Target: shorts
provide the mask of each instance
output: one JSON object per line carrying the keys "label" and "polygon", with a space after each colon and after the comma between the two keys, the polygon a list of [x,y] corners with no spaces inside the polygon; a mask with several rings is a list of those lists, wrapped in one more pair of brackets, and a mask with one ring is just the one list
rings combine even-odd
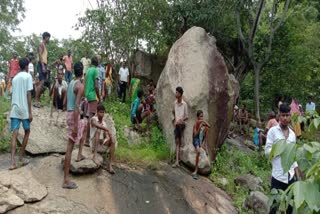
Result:
{"label": "shorts", "polygon": [[88,104],[88,114],[96,114],[97,110],[97,105],[98,105],[97,101],[89,101]]}
{"label": "shorts", "polygon": [[193,138],[193,144],[195,148],[196,148],[201,146],[200,139],[198,138]]}
{"label": "shorts", "polygon": [[174,132],[175,138],[175,139],[179,138],[177,139],[181,139],[182,135],[183,132],[185,128],[185,124],[178,124],[180,125],[176,125],[175,128]]}
{"label": "shorts", "polygon": [[56,107],[56,102],[54,99],[53,102],[53,106],[57,108],[58,109],[63,110],[63,101],[62,96],[60,99],[59,95],[56,99],[57,99],[57,106]]}
{"label": "shorts", "polygon": [[79,114],[78,123],[78,131],[77,136],[75,139],[72,135],[72,133],[74,129],[74,111],[68,111],[67,114],[67,121],[68,129],[67,136],[68,134],[68,139],[71,139],[74,143],[78,143],[85,135],[83,135],[84,130],[86,126],[86,122],[85,121],[80,119],[80,115]]}
{"label": "shorts", "polygon": [[[142,111],[136,111],[136,117],[140,125],[142,123],[142,119],[141,114]],[[131,121],[133,124],[137,124],[135,123],[137,122],[135,118],[132,118]]]}
{"label": "shorts", "polygon": [[48,69],[47,71],[47,66],[45,63],[45,68],[46,72],[45,74],[42,70],[42,65],[39,61],[37,69],[39,75],[39,79],[40,81],[47,80],[47,75]]}
{"label": "shorts", "polygon": [[19,130],[20,126],[21,121],[22,123],[24,131],[25,130],[30,130],[30,120],[28,119],[11,118],[10,118],[11,120],[11,125],[10,130],[12,131]]}

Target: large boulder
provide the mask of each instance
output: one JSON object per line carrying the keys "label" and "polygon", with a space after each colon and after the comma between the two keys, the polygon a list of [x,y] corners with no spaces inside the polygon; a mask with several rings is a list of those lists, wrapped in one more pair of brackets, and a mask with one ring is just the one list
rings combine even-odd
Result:
{"label": "large boulder", "polygon": [[236,177],[234,181],[236,185],[242,186],[252,191],[258,190],[262,189],[262,179],[258,177],[256,177],[250,174],[246,174],[248,175],[241,175],[237,177]]}
{"label": "large boulder", "polygon": [[7,188],[7,187],[0,185],[0,213],[4,213],[10,210],[23,205],[24,203],[24,201],[22,199],[15,195],[14,191]]}
{"label": "large boulder", "polygon": [[235,99],[238,94],[238,84],[234,77],[229,74],[223,58],[217,49],[215,38],[207,34],[204,29],[197,27],[192,27],[173,45],[170,51],[166,65],[159,79],[156,92],[157,110],[159,116],[159,120],[162,126],[168,141],[174,149],[174,139],[171,112],[175,98],[175,90],[177,86],[182,86],[184,90],[183,98],[188,105],[189,113],[189,119],[187,122],[184,137],[184,141],[182,151],[182,161],[193,167],[195,162],[194,155],[189,155],[196,152],[192,144],[192,128],[196,118],[196,111],[200,109],[204,111],[204,118],[211,126],[208,136],[208,150],[209,158],[202,152],[200,158],[201,171],[208,173],[210,169],[210,162],[213,161],[217,153],[218,149],[223,143],[227,136],[230,123],[232,116]]}

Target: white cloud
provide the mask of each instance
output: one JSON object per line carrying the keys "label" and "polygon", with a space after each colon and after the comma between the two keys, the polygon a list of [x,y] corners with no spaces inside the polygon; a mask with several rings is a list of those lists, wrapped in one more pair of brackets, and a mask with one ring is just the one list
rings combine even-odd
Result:
{"label": "white cloud", "polygon": [[77,22],[79,15],[84,15],[85,10],[91,7],[90,2],[94,8],[96,5],[96,0],[25,0],[25,6],[26,10],[25,14],[25,18],[22,23],[18,27],[22,30],[19,32],[15,32],[14,35],[19,35],[25,36],[34,33],[37,35],[41,35],[45,31],[49,32],[52,36],[52,37],[60,39],[65,38],[78,38],[81,36],[81,32],[76,30],[72,28]]}

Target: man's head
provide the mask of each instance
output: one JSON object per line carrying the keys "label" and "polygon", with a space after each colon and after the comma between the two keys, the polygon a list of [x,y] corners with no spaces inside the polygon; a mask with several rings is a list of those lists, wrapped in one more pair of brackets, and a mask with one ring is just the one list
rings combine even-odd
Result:
{"label": "man's head", "polygon": [[94,56],[91,60],[91,64],[96,67],[100,64],[98,64],[98,60],[97,56]]}
{"label": "man's head", "polygon": [[46,32],[45,31],[42,35],[42,38],[45,43],[48,43],[49,41],[51,36],[50,33]]}
{"label": "man's head", "polygon": [[14,51],[13,54],[13,58],[16,59],[17,59],[17,52]]}
{"label": "man's head", "polygon": [[33,62],[33,61],[35,57],[34,58],[34,53],[33,52],[29,52],[28,55],[29,62]]}
{"label": "man's head", "polygon": [[124,61],[122,64],[122,66],[124,69],[127,65],[128,64]]}
{"label": "man's head", "polygon": [[29,60],[26,58],[22,58],[19,60],[19,64],[21,71],[27,71],[28,69]]}
{"label": "man's head", "polygon": [[80,62],[76,62],[74,65],[74,73],[76,77],[77,78],[82,77],[83,73],[83,64]]}
{"label": "man's head", "polygon": [[63,78],[63,70],[59,69],[58,68],[57,77],[58,81],[61,82]]}
{"label": "man's head", "polygon": [[241,107],[242,110],[246,110],[246,105],[244,104],[242,104]]}
{"label": "man's head", "polygon": [[256,122],[256,127],[259,128],[261,128],[261,122],[259,121]]}
{"label": "man's head", "polygon": [[101,104],[100,103],[97,107],[97,115],[99,119],[102,119],[104,116],[105,111],[105,107]]}
{"label": "man's head", "polygon": [[71,49],[68,49],[67,53],[69,57],[70,55],[71,57]]}
{"label": "man's head", "polygon": [[101,55],[98,54],[97,57],[98,61],[98,65],[102,64],[101,63]]}
{"label": "man's head", "polygon": [[312,96],[308,96],[308,103],[311,103],[312,101]]}
{"label": "man's head", "polygon": [[87,59],[88,55],[88,51],[85,51],[84,53],[84,57],[86,57]]}
{"label": "man's head", "polygon": [[268,119],[270,120],[276,118],[276,114],[272,111],[268,113]]}
{"label": "man's head", "polygon": [[289,122],[290,124],[291,117],[290,110],[291,110],[290,106],[286,103],[284,103],[280,105],[279,112],[279,120],[280,124],[284,127],[288,126]]}
{"label": "man's head", "polygon": [[179,99],[182,97],[183,93],[184,92],[182,87],[178,86],[176,89],[176,98]]}
{"label": "man's head", "polygon": [[204,119],[203,118],[203,111],[202,110],[198,110],[196,115],[197,115],[198,120]]}
{"label": "man's head", "polygon": [[139,89],[137,93],[138,98],[141,99],[143,98],[144,93],[142,89]]}

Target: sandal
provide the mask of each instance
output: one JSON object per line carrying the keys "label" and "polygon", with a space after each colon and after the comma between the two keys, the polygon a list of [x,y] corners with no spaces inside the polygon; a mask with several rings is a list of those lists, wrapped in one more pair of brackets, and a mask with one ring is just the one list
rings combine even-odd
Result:
{"label": "sandal", "polygon": [[77,184],[74,182],[70,181],[67,183],[62,185],[62,188],[67,189],[74,189],[78,188]]}
{"label": "sandal", "polygon": [[30,161],[27,159],[22,160],[24,161],[19,161],[19,167],[22,167],[28,165]]}
{"label": "sandal", "polygon": [[82,155],[80,159],[81,160],[76,159],[75,162],[79,162],[86,159],[86,157]]}
{"label": "sandal", "polygon": [[37,108],[41,108],[40,104],[39,103],[35,103],[34,105],[33,103],[33,107]]}
{"label": "sandal", "polygon": [[199,178],[197,174],[193,174],[192,177],[194,180],[198,180]]}

